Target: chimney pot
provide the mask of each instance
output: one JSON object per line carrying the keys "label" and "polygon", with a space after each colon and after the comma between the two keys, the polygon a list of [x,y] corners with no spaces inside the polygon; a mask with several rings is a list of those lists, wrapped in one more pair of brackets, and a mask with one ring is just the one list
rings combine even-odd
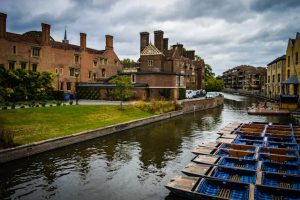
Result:
{"label": "chimney pot", "polygon": [[4,13],[0,13],[0,38],[5,38],[6,36],[6,23],[7,15]]}
{"label": "chimney pot", "polygon": [[142,52],[142,51],[145,47],[149,45],[149,32],[140,32],[140,52]]}
{"label": "chimney pot", "polygon": [[48,24],[43,23],[41,24],[42,28],[42,39],[41,41],[43,45],[50,45],[50,27],[52,27]]}
{"label": "chimney pot", "polygon": [[105,35],[106,41],[106,45],[105,49],[108,50],[109,49],[113,49],[113,36],[109,35]]}
{"label": "chimney pot", "polygon": [[81,51],[85,51],[86,49],[86,35],[87,37],[86,33],[80,33],[80,49]]}
{"label": "chimney pot", "polygon": [[164,48],[163,42],[163,38],[164,32],[160,30],[156,30],[158,31],[154,31],[154,41],[156,48],[158,48],[162,53],[163,51],[163,46]]}

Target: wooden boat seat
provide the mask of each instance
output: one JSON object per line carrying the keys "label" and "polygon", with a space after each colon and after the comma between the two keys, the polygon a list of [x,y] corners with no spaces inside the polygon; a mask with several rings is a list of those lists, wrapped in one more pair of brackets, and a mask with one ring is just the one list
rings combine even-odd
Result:
{"label": "wooden boat seat", "polygon": [[198,177],[194,177],[180,176],[178,175],[174,177],[165,185],[165,187],[170,188],[179,189],[177,190],[191,191],[199,179]]}
{"label": "wooden boat seat", "polygon": [[192,153],[197,154],[214,154],[217,148],[209,147],[202,146],[198,146],[192,150]]}
{"label": "wooden boat seat", "polygon": [[195,157],[192,161],[198,163],[210,164],[214,164],[218,162],[217,161],[221,158],[219,156],[211,155],[199,155]]}
{"label": "wooden boat seat", "polygon": [[202,164],[193,163],[189,163],[189,164],[185,166],[182,170],[182,172],[188,175],[192,175],[199,176],[207,175],[208,174],[210,170],[212,165]]}

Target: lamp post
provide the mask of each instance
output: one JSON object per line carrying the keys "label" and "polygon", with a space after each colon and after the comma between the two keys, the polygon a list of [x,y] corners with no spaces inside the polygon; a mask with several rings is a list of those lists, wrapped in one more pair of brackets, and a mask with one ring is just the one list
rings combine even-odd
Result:
{"label": "lamp post", "polygon": [[78,82],[78,78],[79,74],[78,69],[76,69],[75,74],[76,79],[75,88],[75,93],[76,105],[78,105],[78,99],[77,92]]}

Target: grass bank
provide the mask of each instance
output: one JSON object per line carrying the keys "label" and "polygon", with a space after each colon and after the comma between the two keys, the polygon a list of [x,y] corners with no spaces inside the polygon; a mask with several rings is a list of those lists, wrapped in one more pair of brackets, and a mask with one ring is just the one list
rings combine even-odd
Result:
{"label": "grass bank", "polygon": [[152,116],[155,114],[143,111],[130,105],[124,106],[124,110],[119,110],[119,105],[81,105],[77,106],[44,107],[37,108],[8,110],[0,110],[0,127],[12,131],[14,135],[14,143],[18,145],[26,144],[48,139],[67,135],[83,131],[97,128],[138,119]]}

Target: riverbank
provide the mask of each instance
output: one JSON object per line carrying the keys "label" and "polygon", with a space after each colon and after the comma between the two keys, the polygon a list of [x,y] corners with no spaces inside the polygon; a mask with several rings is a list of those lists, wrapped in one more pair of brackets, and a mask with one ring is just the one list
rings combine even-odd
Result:
{"label": "riverbank", "polygon": [[[50,150],[63,147],[69,145],[88,140],[102,136],[133,128],[136,127],[156,122],[178,116],[189,112],[199,110],[203,110],[213,108],[223,104],[224,100],[224,96],[220,96],[215,98],[209,99],[195,99],[194,101],[190,101],[182,102],[183,110],[171,112],[159,115],[156,115],[139,119],[113,125],[108,125],[105,127],[87,131],[83,131],[78,133],[65,136],[57,137],[53,139],[44,140],[42,141],[7,149],[0,150],[0,163],[2,163],[14,160],[36,154]],[[109,112],[106,113],[106,118],[103,116],[102,121],[111,116]],[[68,120],[64,119],[59,119],[62,120]],[[51,120],[51,118],[47,117]],[[89,120],[89,118],[86,119]],[[72,123],[72,121],[69,122]]]}

